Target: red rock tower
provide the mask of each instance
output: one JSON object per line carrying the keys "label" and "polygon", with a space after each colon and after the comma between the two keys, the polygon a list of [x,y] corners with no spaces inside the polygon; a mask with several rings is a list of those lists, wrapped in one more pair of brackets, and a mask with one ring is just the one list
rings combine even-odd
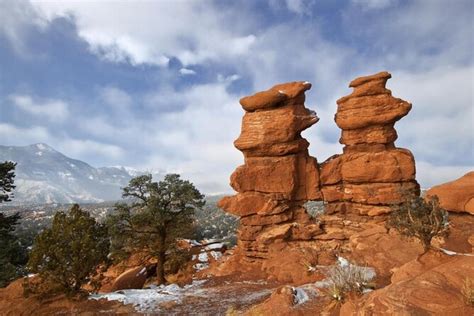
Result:
{"label": "red rock tower", "polygon": [[274,86],[268,90],[241,99],[240,102],[245,112],[242,122],[241,134],[234,143],[236,148],[243,152],[245,159],[245,164],[237,168],[231,176],[231,185],[238,193],[233,196],[223,198],[218,205],[226,211],[241,218],[238,236],[238,251],[242,252],[242,257],[251,262],[260,261],[268,257],[268,246],[278,240],[310,240],[313,233],[319,233],[319,228],[311,224],[310,217],[302,205],[308,200],[321,199],[318,165],[316,159],[308,154],[309,143],[299,134],[319,120],[315,112],[304,107],[305,91],[311,88],[310,82],[293,82]]}
{"label": "red rock tower", "polygon": [[415,163],[413,155],[409,150],[395,147],[394,142],[397,138],[397,133],[394,127],[395,122],[407,115],[411,108],[411,104],[403,100],[393,97],[390,90],[385,87],[387,80],[392,76],[387,72],[381,72],[374,75],[357,78],[350,83],[349,87],[355,88],[353,92],[337,101],[338,106],[335,118],[336,123],[343,131],[339,142],[345,145],[342,155],[336,155],[330,158],[321,165],[321,173],[320,177],[324,199],[328,204],[326,208],[327,213],[342,212],[350,212],[362,215],[375,216],[390,212],[391,206],[402,203],[406,198],[406,194],[414,194],[419,195],[419,186],[415,179]]}

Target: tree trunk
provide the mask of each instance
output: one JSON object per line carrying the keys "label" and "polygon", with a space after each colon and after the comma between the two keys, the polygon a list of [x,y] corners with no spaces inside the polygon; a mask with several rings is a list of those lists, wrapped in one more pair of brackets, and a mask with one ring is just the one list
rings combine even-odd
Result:
{"label": "tree trunk", "polygon": [[166,281],[165,276],[164,265],[166,258],[166,248],[165,244],[166,238],[166,234],[167,233],[163,232],[159,235],[160,240],[159,241],[159,246],[160,248],[158,252],[158,260],[156,268],[157,280],[158,284],[164,284]]}

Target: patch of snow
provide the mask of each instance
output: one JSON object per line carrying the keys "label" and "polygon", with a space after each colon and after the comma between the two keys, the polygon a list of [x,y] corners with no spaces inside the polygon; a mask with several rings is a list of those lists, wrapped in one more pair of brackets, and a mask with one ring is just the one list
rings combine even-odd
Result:
{"label": "patch of snow", "polygon": [[43,154],[43,152],[39,151],[35,153],[37,154],[35,155],[42,156]]}
{"label": "patch of snow", "polygon": [[47,148],[44,144],[40,143],[36,144],[36,147],[40,150],[46,150]]}
{"label": "patch of snow", "polygon": [[302,304],[308,301],[309,299],[309,297],[305,290],[301,288],[296,287],[298,288],[293,288],[294,294],[294,304],[299,305],[297,304]]}
{"label": "patch of snow", "polygon": [[212,250],[221,249],[225,246],[224,243],[212,243],[214,244],[207,245],[205,248],[205,250]]}
{"label": "patch of snow", "polygon": [[203,262],[208,262],[209,259],[207,253],[205,252],[203,252],[198,255],[198,259],[199,261],[205,263]]}
{"label": "patch of snow", "polygon": [[437,248],[441,251],[446,254],[450,256],[459,255],[470,256],[474,256],[474,254],[464,253],[460,253],[453,251],[442,248]]}
{"label": "patch of snow", "polygon": [[216,260],[218,260],[222,257],[222,253],[218,251],[211,251],[210,253],[212,257]]}
{"label": "patch of snow", "polygon": [[97,300],[104,299],[111,301],[113,300],[122,302],[124,304],[132,304],[135,309],[139,312],[146,313],[155,312],[159,311],[159,303],[174,301],[179,303],[185,294],[192,292],[199,288],[207,280],[202,280],[200,281],[195,281],[191,284],[181,287],[175,284],[165,285],[148,289],[138,289],[122,290],[114,292],[102,294],[93,294],[89,296],[89,299]]}
{"label": "patch of snow", "polygon": [[[319,269],[327,271],[328,275],[330,275],[332,269],[341,269],[343,270],[337,273],[341,275],[347,274],[351,274],[353,270],[357,270],[361,277],[362,284],[355,283],[361,288],[363,293],[370,288],[365,287],[376,275],[375,269],[370,267],[364,267],[356,265],[351,263],[346,259],[338,256],[338,260],[335,266],[323,267],[325,266],[318,266]],[[335,279],[327,278],[323,280],[315,282],[314,285],[317,288],[325,288],[333,286],[334,282],[344,282],[343,277],[335,275],[338,277]]]}
{"label": "patch of snow", "polygon": [[285,95],[286,93],[284,91],[280,90],[278,90],[278,93]]}
{"label": "patch of snow", "polygon": [[146,268],[144,267],[135,275],[138,276],[144,274],[146,272]]}
{"label": "patch of snow", "polygon": [[193,240],[189,240],[189,243],[194,246],[199,246],[202,244],[198,242],[199,241]]}
{"label": "patch of snow", "polygon": [[215,243],[220,242],[220,240],[212,238],[213,239],[207,239],[203,240],[202,244],[206,244],[204,245],[208,244],[207,245]]}
{"label": "patch of snow", "polygon": [[306,81],[302,84],[306,85],[311,84],[310,82]]}
{"label": "patch of snow", "polygon": [[183,240],[190,244],[192,246],[199,246],[202,244],[198,242],[198,241],[190,239],[181,239]]}
{"label": "patch of snow", "polygon": [[442,252],[446,254],[451,256],[456,255],[459,253],[452,251],[442,248],[439,248]]}
{"label": "patch of snow", "polygon": [[346,259],[342,257],[337,256],[339,257],[337,257],[338,261],[338,262],[341,267],[345,267],[350,265],[349,261]]}
{"label": "patch of snow", "polygon": [[88,178],[91,180],[93,180],[95,178],[91,175],[90,174]]}

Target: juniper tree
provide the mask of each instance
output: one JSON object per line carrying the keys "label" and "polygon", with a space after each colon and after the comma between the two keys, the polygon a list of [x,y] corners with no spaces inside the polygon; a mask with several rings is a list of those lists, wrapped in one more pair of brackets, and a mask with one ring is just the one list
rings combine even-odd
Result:
{"label": "juniper tree", "polygon": [[46,229],[36,237],[29,259],[28,266],[31,271],[39,274],[41,279],[57,286],[69,294],[78,292],[83,284],[89,281],[96,274],[98,266],[102,263],[106,261],[109,249],[109,241],[106,227],[98,223],[87,211],[83,211],[77,204],[74,204],[68,213],[58,212],[54,216],[51,228]]}
{"label": "juniper tree", "polygon": [[123,198],[130,202],[116,204],[115,212],[109,216],[107,221],[112,239],[112,249],[115,254],[121,253],[127,255],[135,252],[139,252],[147,257],[157,259],[157,280],[160,284],[165,282],[165,265],[175,260],[177,252],[175,247],[176,239],[181,238],[191,238],[194,232],[194,209],[203,207],[205,203],[204,197],[195,187],[192,183],[186,180],[182,180],[178,174],[168,174],[160,182],[152,182],[152,175],[144,175],[131,179],[128,186],[123,189]]}
{"label": "juniper tree", "polygon": [[413,196],[402,204],[394,208],[389,217],[387,222],[387,226],[395,229],[403,236],[416,238],[422,243],[425,254],[431,247],[431,242],[434,237],[440,237],[447,236],[449,232],[449,228],[448,215],[447,211],[440,207],[438,199],[436,196],[425,199],[418,196]]}

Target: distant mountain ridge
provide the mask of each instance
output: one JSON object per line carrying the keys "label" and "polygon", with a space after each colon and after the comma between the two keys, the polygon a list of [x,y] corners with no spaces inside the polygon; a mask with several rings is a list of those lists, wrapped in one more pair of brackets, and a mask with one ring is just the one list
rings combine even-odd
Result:
{"label": "distant mountain ridge", "polygon": [[[0,146],[0,161],[8,160],[17,162],[16,170],[14,198],[11,203],[18,204],[72,203],[94,203],[121,199],[121,188],[127,185],[132,177],[146,173],[131,168],[118,166],[95,168],[85,162],[67,157],[46,144],[39,143],[27,146]],[[153,178],[157,179],[161,177],[162,173],[155,173]]]}

